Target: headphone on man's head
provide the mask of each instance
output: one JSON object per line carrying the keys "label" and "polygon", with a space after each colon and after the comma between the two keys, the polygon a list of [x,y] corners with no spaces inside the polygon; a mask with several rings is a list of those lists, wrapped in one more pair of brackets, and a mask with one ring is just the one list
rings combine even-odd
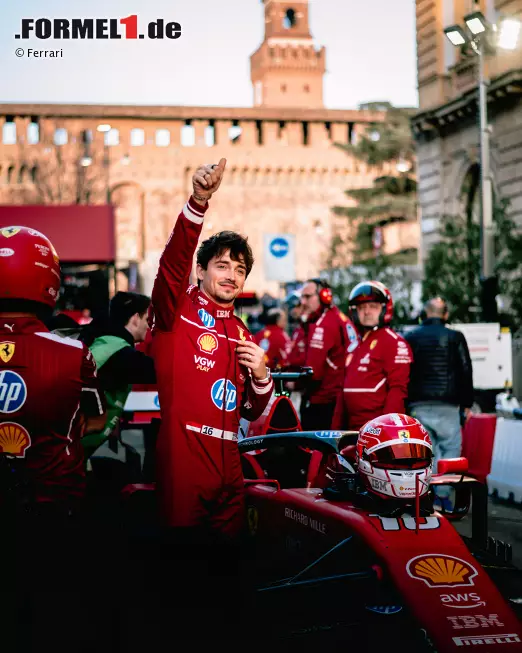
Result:
{"label": "headphone on man's head", "polygon": [[333,295],[332,290],[330,286],[326,280],[318,278],[314,278],[310,280],[317,285],[319,299],[322,306],[327,307],[331,306],[333,299]]}

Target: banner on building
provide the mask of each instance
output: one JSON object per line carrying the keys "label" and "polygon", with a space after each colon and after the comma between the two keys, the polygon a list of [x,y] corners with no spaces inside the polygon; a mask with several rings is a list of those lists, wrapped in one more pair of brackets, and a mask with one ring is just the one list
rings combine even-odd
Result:
{"label": "banner on building", "polygon": [[264,234],[264,254],[265,276],[267,281],[287,282],[295,280],[295,236],[290,234]]}

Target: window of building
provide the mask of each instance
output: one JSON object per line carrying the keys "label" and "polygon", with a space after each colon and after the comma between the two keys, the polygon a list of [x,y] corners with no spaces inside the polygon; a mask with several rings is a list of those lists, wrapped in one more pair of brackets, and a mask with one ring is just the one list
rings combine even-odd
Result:
{"label": "window of building", "polygon": [[28,144],[32,145],[34,144],[38,144],[39,140],[39,127],[38,123],[30,122],[27,128],[27,140]]}
{"label": "window of building", "polygon": [[167,129],[157,129],[156,132],[156,146],[161,147],[168,147],[170,144],[170,131]]}
{"label": "window of building", "polygon": [[204,135],[205,145],[209,147],[211,147],[215,145],[215,129],[213,125],[208,125],[205,129]]}
{"label": "window of building", "polygon": [[195,145],[195,129],[191,124],[187,124],[182,127],[181,134],[181,145],[185,147],[191,147]]}
{"label": "window of building", "polygon": [[2,142],[7,145],[16,144],[16,124],[11,121],[7,121],[3,124],[2,133]]}
{"label": "window of building", "polygon": [[105,134],[105,141],[106,145],[110,146],[114,146],[119,145],[119,130],[114,128],[112,128],[107,132]]}
{"label": "window of building", "polygon": [[145,133],[143,129],[139,128],[133,128],[130,133],[130,142],[131,146],[136,147],[145,145]]}
{"label": "window of building", "polygon": [[284,29],[290,29],[296,25],[297,19],[295,10],[291,8],[289,8],[285,13],[285,15],[283,19],[283,25]]}
{"label": "window of building", "polygon": [[240,136],[242,132],[242,128],[238,125],[237,124],[229,128],[229,138],[232,143],[237,142],[240,138]]}
{"label": "window of building", "polygon": [[81,142],[84,144],[89,144],[93,142],[93,131],[90,129],[86,129],[81,131]]}
{"label": "window of building", "polygon": [[54,137],[54,144],[58,146],[62,146],[67,144],[68,140],[68,134],[66,129],[64,128],[58,128],[55,130]]}

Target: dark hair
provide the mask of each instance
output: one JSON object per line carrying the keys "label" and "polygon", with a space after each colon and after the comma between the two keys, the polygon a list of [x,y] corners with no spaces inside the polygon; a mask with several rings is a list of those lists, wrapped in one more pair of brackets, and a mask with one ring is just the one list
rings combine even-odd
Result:
{"label": "dark hair", "polygon": [[130,292],[117,292],[110,302],[109,311],[109,318],[111,323],[124,327],[129,321],[131,317],[137,313],[142,316],[148,311],[151,301],[148,296]]}
{"label": "dark hair", "polygon": [[267,326],[271,326],[276,325],[283,314],[282,310],[278,308],[272,308],[267,311],[260,317],[262,317],[261,321]]}
{"label": "dark hair", "polygon": [[250,274],[254,261],[253,253],[247,239],[236,232],[230,231],[223,231],[213,235],[208,239],[202,242],[197,252],[197,263],[206,271],[209,261],[215,257],[219,257],[229,250],[231,259],[237,262],[243,262],[246,268],[246,276]]}

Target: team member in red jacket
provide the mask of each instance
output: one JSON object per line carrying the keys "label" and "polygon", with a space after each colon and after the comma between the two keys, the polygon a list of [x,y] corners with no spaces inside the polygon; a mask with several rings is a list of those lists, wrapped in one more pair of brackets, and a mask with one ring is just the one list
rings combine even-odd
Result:
{"label": "team member in red jacket", "polygon": [[[50,241],[38,231],[19,226],[0,228],[0,522],[2,526],[0,557],[10,562],[4,569],[0,594],[0,610],[8,619],[17,641],[11,647],[8,640],[3,642],[7,650],[19,649],[20,637],[31,637],[44,650],[70,650],[87,611],[79,602],[86,586],[74,572],[83,556],[82,547],[88,549],[93,566],[94,558],[78,528],[85,488],[85,477],[81,439],[85,430],[101,428],[105,421],[103,392],[99,390],[93,356],[82,342],[50,333],[44,324],[50,317],[60,291],[60,267],[58,257]],[[14,608],[19,610],[20,624],[16,623]]]}
{"label": "team member in red jacket", "polygon": [[350,294],[349,301],[352,318],[361,338],[349,346],[346,361],[343,392],[339,395],[332,425],[332,429],[345,429],[356,430],[362,427],[367,421],[388,413],[404,413],[404,404],[407,393],[412,356],[409,346],[403,338],[388,327],[393,315],[393,300],[390,292],[382,283],[374,281],[365,281],[355,286]]}
{"label": "team member in red jacket", "polygon": [[304,390],[301,403],[301,422],[304,430],[326,430],[330,427],[338,395],[342,388],[346,350],[350,341],[356,339],[357,335],[351,321],[332,304],[332,291],[325,281],[313,278],[304,285],[301,292],[302,324],[294,333],[288,363],[293,366],[307,366],[313,368],[313,379]]}
{"label": "team member in red jacket", "polygon": [[[208,201],[220,186],[226,163],[224,158],[216,166],[201,166],[193,176],[193,194],[179,216],[173,232],[162,255],[152,295],[154,322],[153,350],[162,420],[157,447],[158,493],[162,515],[167,526],[180,529],[203,529],[226,538],[236,538],[243,526],[243,479],[237,443],[240,417],[253,421],[261,415],[272,394],[273,382],[264,361],[264,351],[256,344],[242,321],[234,315],[234,301],[241,292],[253,263],[252,252],[246,239],[234,232],[227,231],[216,234],[202,243],[197,254],[197,277],[199,286],[188,287],[193,258],[201,232]],[[188,531],[184,530],[180,536],[187,537]]]}
{"label": "team member in red jacket", "polygon": [[272,308],[267,313],[265,320],[265,328],[261,329],[254,337],[255,341],[265,352],[265,362],[268,367],[273,370],[277,367],[282,367],[287,363],[288,357],[288,352],[291,342],[289,337],[285,330],[287,321],[286,314],[282,309]]}

